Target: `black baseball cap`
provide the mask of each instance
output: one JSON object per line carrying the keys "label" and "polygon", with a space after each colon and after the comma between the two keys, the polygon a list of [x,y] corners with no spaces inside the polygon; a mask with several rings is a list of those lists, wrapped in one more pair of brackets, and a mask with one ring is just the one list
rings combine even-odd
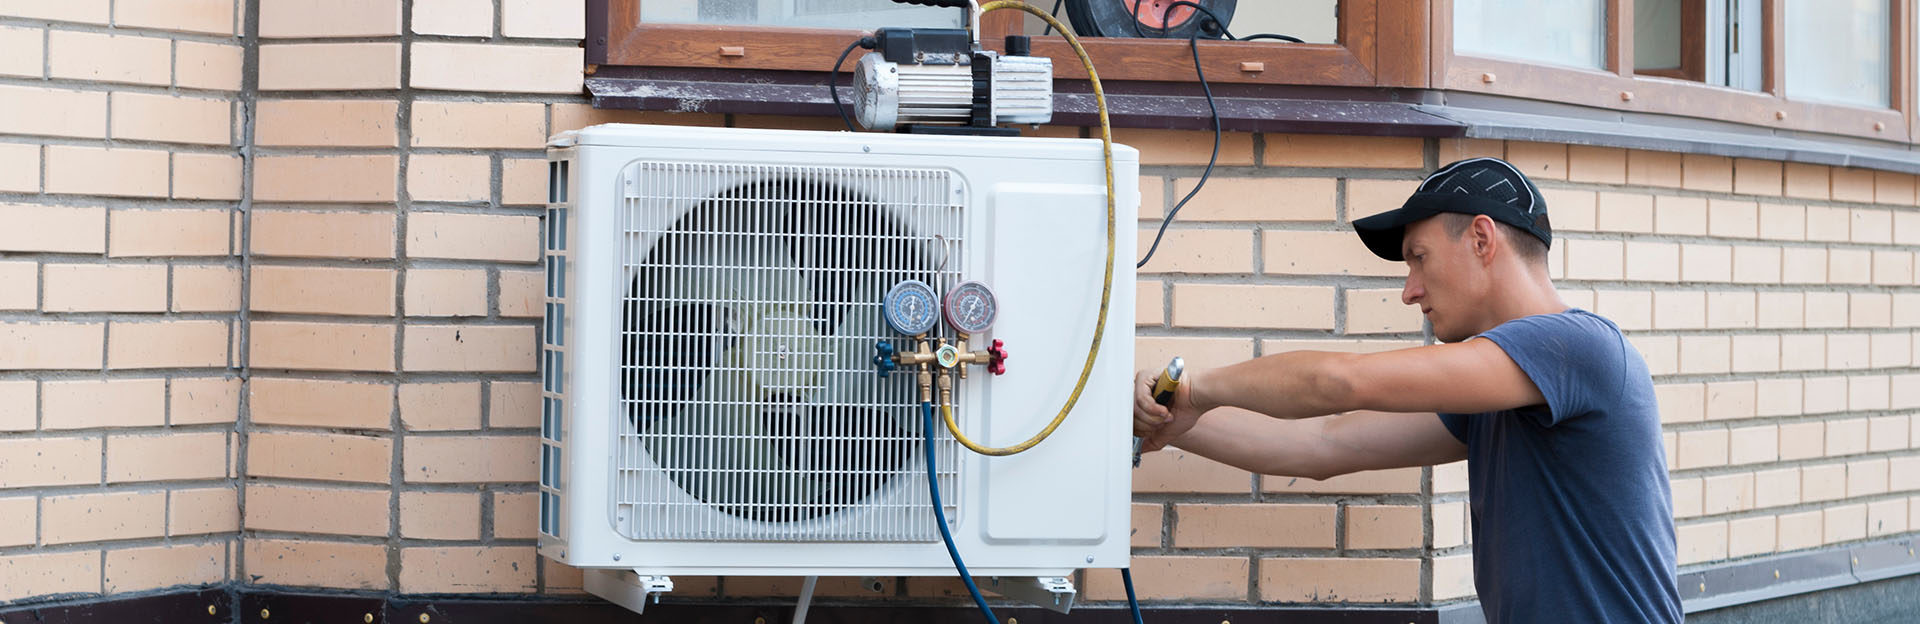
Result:
{"label": "black baseball cap", "polygon": [[1355,220],[1353,226],[1366,245],[1375,255],[1390,261],[1403,261],[1402,246],[1405,229],[1409,225],[1442,213],[1484,215],[1533,235],[1551,247],[1551,231],[1544,198],[1532,182],[1510,163],[1497,158],[1481,157],[1454,162],[1443,167],[1426,178],[1400,208]]}

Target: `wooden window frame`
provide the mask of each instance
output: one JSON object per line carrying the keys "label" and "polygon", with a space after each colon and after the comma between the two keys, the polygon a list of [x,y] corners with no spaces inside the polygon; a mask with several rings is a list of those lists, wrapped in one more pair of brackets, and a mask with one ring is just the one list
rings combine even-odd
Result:
{"label": "wooden window frame", "polygon": [[[1429,70],[1427,52],[1431,5],[1425,0],[1340,0],[1336,44],[1298,44],[1201,40],[1198,49],[1209,82],[1227,83],[1361,87],[1424,87]],[[859,31],[834,29],[688,24],[640,24],[640,0],[589,0],[587,60],[591,71],[598,65],[715,69],[720,68],[824,72]],[[1088,38],[1081,42],[1104,80],[1189,82],[1196,80],[1188,44],[1185,40]],[[1061,36],[1033,37],[1033,54],[1052,57],[1059,78],[1086,79],[1084,68]],[[1018,33],[1023,13],[1000,11],[985,15],[981,29],[983,45],[998,48],[1006,35]]]}
{"label": "wooden window frame", "polygon": [[1793,100],[1785,96],[1784,0],[1763,0],[1763,86],[1760,92],[1747,91],[1634,72],[1632,0],[1607,0],[1606,69],[1585,69],[1452,53],[1453,0],[1436,0],[1433,29],[1435,44],[1432,85],[1445,90],[1543,100],[1622,111],[1654,113],[1732,122],[1753,126],[1913,143],[1916,135],[1912,118],[1911,21],[1912,0],[1886,0],[1890,6],[1889,107],[1871,108],[1841,104]]}

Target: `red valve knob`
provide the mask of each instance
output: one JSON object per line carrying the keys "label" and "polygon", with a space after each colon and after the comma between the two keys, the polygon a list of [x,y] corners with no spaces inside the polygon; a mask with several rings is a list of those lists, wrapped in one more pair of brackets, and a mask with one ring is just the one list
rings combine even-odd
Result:
{"label": "red valve knob", "polygon": [[1004,374],[1006,369],[1004,362],[1009,356],[1008,351],[1004,348],[1002,340],[995,339],[991,344],[988,350],[990,357],[988,365],[988,371],[995,375],[1000,375]]}

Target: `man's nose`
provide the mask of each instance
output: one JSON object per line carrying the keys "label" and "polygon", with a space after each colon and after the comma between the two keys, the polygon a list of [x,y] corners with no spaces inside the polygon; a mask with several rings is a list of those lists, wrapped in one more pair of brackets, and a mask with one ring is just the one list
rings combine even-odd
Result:
{"label": "man's nose", "polygon": [[1412,305],[1417,301],[1424,296],[1424,288],[1415,278],[1410,275],[1407,280],[1402,292],[1402,302],[1406,305]]}

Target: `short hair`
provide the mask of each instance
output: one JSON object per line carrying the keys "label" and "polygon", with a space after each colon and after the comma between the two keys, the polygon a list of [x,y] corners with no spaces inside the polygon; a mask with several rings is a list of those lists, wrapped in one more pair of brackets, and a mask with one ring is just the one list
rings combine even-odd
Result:
{"label": "short hair", "polygon": [[[1509,244],[1514,250],[1517,256],[1528,263],[1539,264],[1546,264],[1548,247],[1546,243],[1533,235],[1513,226],[1494,220],[1498,230],[1504,233]],[[1451,238],[1458,239],[1465,233],[1477,215],[1451,212],[1440,214],[1446,231]]]}

